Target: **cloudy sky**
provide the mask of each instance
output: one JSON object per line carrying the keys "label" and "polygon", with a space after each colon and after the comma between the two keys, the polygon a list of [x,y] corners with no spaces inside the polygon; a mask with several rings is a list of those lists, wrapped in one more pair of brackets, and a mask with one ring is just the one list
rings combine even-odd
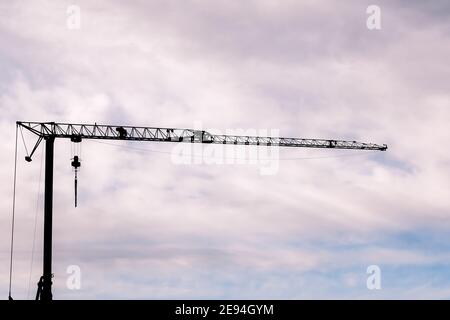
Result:
{"label": "cloudy sky", "polygon": [[[70,164],[74,146],[67,140],[56,141],[54,211],[54,297],[61,299],[105,299],[296,298],[450,298],[450,140],[450,1],[391,1],[271,1],[0,1],[0,162],[0,294],[8,297],[10,232],[16,120],[115,124],[187,128],[200,127],[217,132],[278,132],[281,136],[354,140],[389,144],[388,152],[373,152],[302,149],[265,150],[264,158],[272,158],[270,174],[263,174],[267,163],[250,163],[246,155],[231,156],[222,164],[210,160],[220,156],[221,149],[190,149],[185,154],[190,161],[174,161],[175,144],[83,141],[80,152],[82,167],[79,176],[79,208],[73,206],[73,174]],[[24,162],[25,147],[19,139],[13,297],[19,299],[33,298],[42,268],[43,213],[42,208],[42,145],[31,163]],[[381,271],[381,289],[367,289],[367,268],[375,264]],[[377,5],[381,11],[381,29],[367,29],[368,5]],[[67,286],[69,265],[81,268],[81,288],[75,291]],[[37,137],[23,134],[29,151]],[[76,8],[80,11],[80,26],[76,21]]]}

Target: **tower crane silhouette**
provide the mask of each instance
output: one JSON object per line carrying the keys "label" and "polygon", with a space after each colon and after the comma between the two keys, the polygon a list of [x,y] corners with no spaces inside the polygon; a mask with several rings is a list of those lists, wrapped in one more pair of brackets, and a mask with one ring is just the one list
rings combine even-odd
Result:
{"label": "tower crane silhouette", "polygon": [[[43,274],[39,279],[36,300],[52,300],[52,229],[53,207],[53,175],[54,153],[54,143],[57,138],[69,139],[75,143],[81,143],[83,139],[122,140],[135,141],[186,143],[221,144],[226,145],[253,145],[258,146],[281,147],[327,148],[336,149],[369,150],[387,151],[387,144],[382,145],[371,143],[364,143],[355,141],[318,139],[249,136],[229,135],[215,135],[203,130],[150,127],[123,126],[90,124],[78,124],[47,122],[29,122],[17,121],[17,126],[28,130],[38,137],[37,141],[31,153],[25,157],[26,162],[31,162],[34,153],[41,142],[45,140],[45,178],[44,201],[44,235],[43,258]],[[75,172],[75,207],[77,204],[77,172],[81,164],[76,155],[72,162]]]}

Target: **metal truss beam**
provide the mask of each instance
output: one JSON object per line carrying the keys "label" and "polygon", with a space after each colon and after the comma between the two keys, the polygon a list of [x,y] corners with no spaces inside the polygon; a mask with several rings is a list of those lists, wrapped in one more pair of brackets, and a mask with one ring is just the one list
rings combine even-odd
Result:
{"label": "metal truss beam", "polygon": [[118,140],[141,141],[205,143],[220,144],[269,146],[292,147],[321,148],[372,150],[386,151],[388,145],[383,145],[353,141],[321,139],[290,138],[276,137],[245,136],[231,135],[215,135],[203,130],[168,128],[102,125],[98,124],[75,124],[48,122],[24,122],[18,121],[17,124],[43,138],[51,137],[60,138],[69,138],[73,141],[77,141],[81,139],[97,139]]}

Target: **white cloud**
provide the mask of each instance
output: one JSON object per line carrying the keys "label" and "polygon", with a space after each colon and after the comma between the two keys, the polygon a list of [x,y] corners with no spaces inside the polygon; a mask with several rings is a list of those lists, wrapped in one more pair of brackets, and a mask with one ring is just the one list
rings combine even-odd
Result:
{"label": "white cloud", "polygon": [[[378,34],[365,28],[365,7],[353,2],[338,7],[326,2],[305,2],[234,4],[222,1],[199,3],[136,2],[124,4],[80,2],[82,25],[81,30],[66,29],[64,4],[50,1],[2,5],[0,66],[4,72],[0,77],[1,135],[1,212],[10,212],[15,120],[112,123],[159,126],[189,127],[200,121],[205,127],[224,131],[228,129],[280,129],[280,135],[352,139],[389,144],[387,153],[350,157],[328,150],[280,150],[280,158],[340,156],[314,160],[281,160],[277,176],[260,176],[256,167],[237,165],[178,166],[171,163],[169,154],[137,151],[84,141],[79,181],[80,207],[74,210],[69,141],[57,142],[55,181],[55,261],[58,286],[64,285],[64,264],[85,263],[87,288],[76,296],[57,286],[57,293],[68,297],[119,297],[110,291],[141,297],[159,292],[159,297],[231,297],[239,291],[244,296],[263,296],[272,289],[274,297],[288,287],[290,278],[303,275],[288,292],[293,297],[309,297],[295,292],[304,285],[310,289],[311,297],[354,294],[349,290],[325,292],[338,283],[355,283],[352,271],[338,281],[307,277],[314,270],[332,274],[337,260],[340,268],[360,267],[364,274],[366,262],[405,265],[449,264],[446,257],[434,260],[417,248],[397,250],[395,240],[378,248],[376,242],[388,239],[389,235],[426,229],[441,233],[449,232],[449,152],[444,143],[449,140],[448,54],[448,23],[429,12],[382,4],[383,28]],[[19,296],[25,295],[33,233],[37,183],[39,176],[39,151],[31,165],[22,162],[24,151],[20,149],[16,248],[18,252],[14,281]],[[6,288],[10,216],[1,215],[1,254],[0,284]],[[344,249],[337,259],[329,245],[364,247],[356,255]],[[168,153],[174,147],[168,143],[138,146]],[[122,274],[134,266],[148,283],[130,274]],[[239,279],[248,277],[248,288],[237,285]],[[36,249],[40,249],[41,228],[38,224]],[[41,270],[34,267],[33,284]],[[35,142],[27,136],[28,148]],[[246,273],[256,269],[254,278]]]}

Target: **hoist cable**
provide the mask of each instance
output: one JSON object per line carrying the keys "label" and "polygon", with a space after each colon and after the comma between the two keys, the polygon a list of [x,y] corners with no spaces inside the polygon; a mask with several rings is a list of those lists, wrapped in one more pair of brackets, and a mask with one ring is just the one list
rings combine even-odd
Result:
{"label": "hoist cable", "polygon": [[35,213],[34,221],[34,225],[33,240],[31,258],[30,265],[30,269],[28,282],[27,295],[27,300],[29,299],[30,289],[31,280],[33,268],[34,260],[35,246],[37,230],[37,218],[39,210],[39,205],[41,197],[40,195],[41,191],[43,164],[43,151],[44,149],[42,147],[41,156],[41,160],[39,177],[38,188]]}
{"label": "hoist cable", "polygon": [[[23,134],[23,130],[21,126],[20,127],[21,136],[24,147],[26,151],[27,156],[29,156],[29,154],[26,144]],[[16,139],[17,141],[17,138]]]}
{"label": "hoist cable", "polygon": [[12,285],[13,263],[13,258],[14,238],[15,216],[16,183],[17,171],[17,165],[18,143],[18,125],[16,125],[15,151],[14,170],[13,194],[12,207],[12,214],[11,237],[10,259],[9,282],[9,294],[8,296],[9,300],[12,300],[11,293]]}

